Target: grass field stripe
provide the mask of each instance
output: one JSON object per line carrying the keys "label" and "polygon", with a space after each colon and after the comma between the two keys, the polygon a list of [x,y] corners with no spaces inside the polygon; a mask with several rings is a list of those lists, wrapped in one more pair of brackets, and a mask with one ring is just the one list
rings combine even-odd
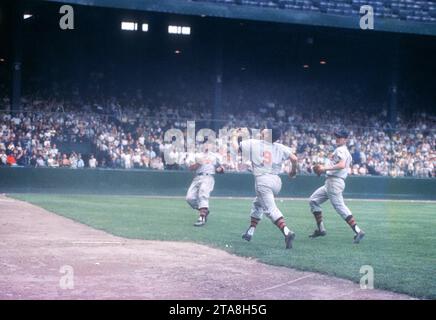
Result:
{"label": "grass field stripe", "polygon": [[292,284],[304,279],[309,278],[314,276],[312,273],[311,275],[307,275],[296,279],[291,280],[287,282],[277,285],[271,287],[256,291],[258,293],[267,291],[271,290],[287,285]]}

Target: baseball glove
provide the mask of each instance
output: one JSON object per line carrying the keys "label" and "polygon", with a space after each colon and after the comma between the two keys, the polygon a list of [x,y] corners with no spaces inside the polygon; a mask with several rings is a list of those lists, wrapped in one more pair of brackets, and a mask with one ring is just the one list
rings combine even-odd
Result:
{"label": "baseball glove", "polygon": [[293,169],[293,170],[290,171],[288,175],[289,175],[289,179],[290,177],[291,179],[296,177],[297,173],[297,171]]}
{"label": "baseball glove", "polygon": [[292,168],[288,175],[289,175],[289,179],[290,177],[291,179],[296,177],[297,173],[297,161],[291,161]]}
{"label": "baseball glove", "polygon": [[215,172],[218,174],[223,174],[224,172],[224,168],[221,166],[220,166],[216,168]]}
{"label": "baseball glove", "polygon": [[316,173],[319,177],[324,171],[324,167],[323,165],[318,163],[319,164],[315,164],[312,169],[314,173]]}

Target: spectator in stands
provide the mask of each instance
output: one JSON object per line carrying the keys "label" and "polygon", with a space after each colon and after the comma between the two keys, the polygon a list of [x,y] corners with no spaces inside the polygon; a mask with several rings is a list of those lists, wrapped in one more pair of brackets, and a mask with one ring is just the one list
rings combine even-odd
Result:
{"label": "spectator in stands", "polygon": [[37,167],[45,167],[46,165],[44,158],[40,155],[38,157],[37,155],[36,166]]}
{"label": "spectator in stands", "polygon": [[158,170],[164,170],[164,165],[162,159],[163,158],[157,157],[153,159],[152,159],[150,164],[150,168]]}
{"label": "spectator in stands", "polygon": [[62,157],[62,161],[60,165],[60,166],[65,167],[70,167],[71,165],[70,161],[66,154],[63,154]]}
{"label": "spectator in stands", "polygon": [[70,165],[71,168],[73,169],[77,169],[77,163],[78,161],[77,156],[75,152],[72,152],[69,159]]}
{"label": "spectator in stands", "polygon": [[77,162],[77,168],[80,169],[84,168],[84,162],[82,158],[82,156],[79,152]]}
{"label": "spectator in stands", "polygon": [[49,167],[56,168],[54,167],[59,167],[59,164],[57,160],[50,154],[48,156],[47,162],[47,166]]}
{"label": "spectator in stands", "polygon": [[[57,147],[58,142],[87,142],[96,150],[97,160],[92,154],[88,163],[90,168],[102,167],[119,168],[183,169],[187,160],[191,155],[172,149],[169,155],[177,162],[182,162],[180,166],[164,165],[163,153],[167,147],[163,141],[163,133],[170,128],[186,129],[186,120],[206,120],[212,116],[205,108],[189,103],[169,107],[170,103],[148,100],[148,106],[144,108],[138,98],[128,102],[114,96],[110,102],[114,111],[113,116],[107,116],[103,112],[95,113],[85,110],[87,104],[67,100],[60,102],[50,98],[37,98],[27,97],[23,112],[12,115],[0,113],[0,165],[9,165],[8,158],[11,153],[16,165],[24,166],[59,166],[73,168],[81,167],[82,157],[73,152],[61,155]],[[395,129],[387,125],[385,112],[368,112],[357,106],[352,114],[343,113],[340,108],[342,104],[357,105],[362,97],[354,98],[352,92],[327,89],[315,94],[312,89],[296,84],[295,92],[300,95],[299,99],[289,98],[295,106],[285,103],[273,102],[252,104],[254,92],[242,93],[242,99],[224,102],[229,106],[229,113],[224,115],[221,124],[224,129],[244,126],[258,128],[270,121],[284,132],[283,142],[296,150],[300,157],[299,168],[300,174],[311,174],[312,163],[321,162],[331,153],[332,130],[338,126],[347,126],[350,130],[349,146],[354,160],[352,174],[359,175],[379,175],[435,177],[436,136],[435,120],[427,114],[418,114],[405,118],[400,114]],[[244,171],[249,167],[249,163],[233,163],[231,156],[225,170]],[[325,105],[325,97],[332,92],[340,98],[331,98],[331,112],[319,112]],[[236,101],[242,101],[238,109],[231,105]],[[61,103],[63,112],[55,112]],[[105,105],[105,101],[99,101],[98,105]],[[282,93],[287,90],[275,90]],[[334,106],[335,101],[342,102]]]}
{"label": "spectator in stands", "polygon": [[16,159],[14,153],[15,152],[10,151],[7,157],[7,165],[11,166],[15,166],[17,165],[16,163]]}
{"label": "spectator in stands", "polygon": [[88,164],[89,168],[96,168],[97,166],[97,161],[94,156],[93,154],[92,154],[89,159]]}

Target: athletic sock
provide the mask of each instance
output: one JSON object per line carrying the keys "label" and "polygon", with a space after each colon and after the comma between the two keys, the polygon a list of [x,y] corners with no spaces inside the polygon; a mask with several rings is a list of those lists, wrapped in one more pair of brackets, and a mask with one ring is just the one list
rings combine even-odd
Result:
{"label": "athletic sock", "polygon": [[359,227],[358,227],[356,222],[355,221],[354,217],[351,215],[349,216],[345,219],[348,224],[353,230],[356,234],[357,234],[361,231]]}
{"label": "athletic sock", "polygon": [[290,233],[290,229],[286,226],[285,226],[282,231],[284,232],[282,233],[286,236]]}
{"label": "athletic sock", "polygon": [[251,217],[251,218],[250,227],[256,228],[258,223],[258,222],[261,220],[253,217]]}
{"label": "athletic sock", "polygon": [[208,208],[201,208],[199,209],[200,215],[201,217],[205,217],[206,216],[208,212]]}
{"label": "athletic sock", "polygon": [[323,220],[322,212],[313,212],[315,220],[316,220],[317,226],[319,231],[321,232],[325,232],[326,230],[324,225]]}
{"label": "athletic sock", "polygon": [[248,234],[252,236],[253,236],[258,223],[261,220],[253,217],[251,217],[250,226],[247,231],[247,235]]}
{"label": "athletic sock", "polygon": [[360,233],[361,229],[359,228],[357,224],[355,224],[353,228],[353,230],[356,234]]}
{"label": "athletic sock", "polygon": [[283,217],[282,217],[275,221],[276,226],[282,231],[285,236],[287,236],[288,235],[290,231],[288,227],[287,228],[286,223]]}
{"label": "athletic sock", "polygon": [[247,234],[251,236],[253,236],[255,231],[255,227],[252,226],[251,225],[247,231]]}

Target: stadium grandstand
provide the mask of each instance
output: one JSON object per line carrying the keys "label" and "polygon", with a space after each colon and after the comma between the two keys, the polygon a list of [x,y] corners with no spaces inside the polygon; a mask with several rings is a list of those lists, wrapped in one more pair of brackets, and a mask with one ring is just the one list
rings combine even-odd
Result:
{"label": "stadium grandstand", "polygon": [[436,35],[436,3],[432,1],[398,0],[383,1],[375,0],[332,0],[328,1],[316,0],[158,0],[131,0],[127,1],[109,0],[72,0],[48,0],[46,1],[72,3],[104,7],[108,7],[141,11],[148,11],[187,15],[231,18],[260,21],[266,21],[297,24],[358,29],[359,25],[356,21],[361,15],[360,11],[362,6],[369,5],[373,9],[373,14],[376,19],[376,30],[382,31],[432,35]]}
{"label": "stadium grandstand", "polygon": [[[165,131],[172,128],[186,130],[187,121],[195,121],[197,129],[204,128],[222,129],[246,126],[252,128],[271,126],[283,130],[282,140],[299,154],[299,175],[313,174],[312,165],[327,157],[332,150],[332,133],[335,128],[346,127],[351,133],[349,147],[353,157],[352,175],[436,177],[436,94],[434,89],[436,30],[435,4],[430,1],[290,1],[199,0],[191,1],[78,1],[24,1],[21,6],[4,7],[14,13],[0,21],[7,31],[2,34],[12,46],[0,50],[1,85],[0,92],[0,166],[145,169],[152,170],[186,170],[194,154],[175,149],[163,139]],[[59,25],[59,5],[71,3],[75,10],[75,30],[60,30]],[[376,31],[359,30],[360,6],[369,4],[374,7]],[[228,161],[226,171],[245,172],[250,168],[248,164]],[[177,160],[177,165],[165,163],[165,151]],[[248,21],[243,8],[254,14]],[[223,148],[221,156],[228,157],[227,151]]]}
{"label": "stadium grandstand", "polygon": [[312,0],[192,0],[198,2],[208,2],[234,5],[249,6],[255,6],[269,8],[300,10],[330,14],[334,15],[351,16],[360,16],[360,10],[361,6],[368,5],[372,6],[374,10],[374,16],[386,19],[395,19],[425,22],[436,22],[436,4],[432,1],[415,1],[411,0],[403,1],[389,1],[367,0],[336,0],[332,1]]}

